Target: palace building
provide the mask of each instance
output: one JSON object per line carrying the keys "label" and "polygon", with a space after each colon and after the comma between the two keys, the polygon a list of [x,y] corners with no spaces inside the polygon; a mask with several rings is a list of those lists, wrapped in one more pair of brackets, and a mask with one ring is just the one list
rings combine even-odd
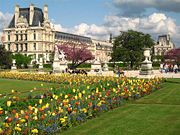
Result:
{"label": "palace building", "polygon": [[170,35],[160,35],[158,38],[157,44],[155,44],[154,49],[154,55],[161,55],[159,56],[166,54],[164,53],[175,48],[175,46],[170,37]]}
{"label": "palace building", "polygon": [[110,54],[112,50],[112,43],[104,41],[93,40],[89,37],[82,36],[63,32],[57,31],[55,31],[55,30],[50,23],[48,16],[48,7],[46,4],[43,9],[43,10],[34,6],[32,3],[29,8],[20,8],[18,4],[15,7],[15,12],[13,17],[8,27],[3,30],[4,35],[4,39],[3,44],[7,50],[12,52],[13,54],[20,53],[28,56],[31,55],[33,59],[32,62],[39,63],[39,59],[43,57],[44,63],[48,63],[52,57],[52,53],[54,52],[54,45],[57,44],[61,45],[65,42],[73,42],[74,44],[78,44],[82,43],[85,45],[87,45],[91,52],[103,62],[104,61],[109,61],[110,59]]}

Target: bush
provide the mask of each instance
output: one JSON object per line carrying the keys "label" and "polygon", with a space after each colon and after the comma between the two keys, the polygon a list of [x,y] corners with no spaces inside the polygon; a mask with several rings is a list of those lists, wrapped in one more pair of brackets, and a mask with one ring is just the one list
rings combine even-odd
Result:
{"label": "bush", "polygon": [[43,67],[46,68],[52,68],[52,64],[43,64]]}
{"label": "bush", "polygon": [[31,61],[32,60],[31,56],[26,56],[22,54],[18,54],[20,53],[13,55],[13,59],[17,60],[16,61],[17,68],[26,68],[29,66],[27,66]]}
{"label": "bush", "polygon": [[155,67],[160,67],[160,62],[156,61],[158,62],[153,62],[152,66]]}
{"label": "bush", "polygon": [[[91,68],[91,63],[84,63],[80,65],[76,68]],[[72,64],[68,64],[68,67],[71,67]]]}

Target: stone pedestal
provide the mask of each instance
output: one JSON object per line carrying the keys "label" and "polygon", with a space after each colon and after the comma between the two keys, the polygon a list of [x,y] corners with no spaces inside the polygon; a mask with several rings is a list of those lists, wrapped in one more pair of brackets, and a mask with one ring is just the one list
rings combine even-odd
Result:
{"label": "stone pedestal", "polygon": [[102,71],[102,69],[101,64],[99,60],[95,59],[95,60],[91,65],[91,71]]}
{"label": "stone pedestal", "polygon": [[14,58],[12,62],[13,65],[11,67],[12,70],[16,70],[17,69],[16,64],[16,60]]}
{"label": "stone pedestal", "polygon": [[143,61],[141,64],[140,76],[141,75],[152,75],[153,74],[152,67],[152,62],[150,61]]}
{"label": "stone pedestal", "polygon": [[68,67],[67,63],[62,61],[54,61],[53,64],[53,72],[59,73],[60,72],[65,72]]}
{"label": "stone pedestal", "polygon": [[43,69],[43,60],[44,59],[40,58],[39,65],[39,69]]}
{"label": "stone pedestal", "polygon": [[108,68],[108,64],[106,62],[103,66],[103,70],[106,71],[110,70]]}

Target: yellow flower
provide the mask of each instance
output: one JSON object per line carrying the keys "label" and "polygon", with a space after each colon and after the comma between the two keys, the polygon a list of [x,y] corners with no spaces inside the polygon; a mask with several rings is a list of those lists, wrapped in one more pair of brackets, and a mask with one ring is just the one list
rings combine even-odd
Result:
{"label": "yellow flower", "polygon": [[0,107],[0,111],[2,111],[4,109]]}
{"label": "yellow flower", "polygon": [[84,95],[86,93],[84,89],[82,92]]}
{"label": "yellow flower", "polygon": [[36,129],[34,129],[30,132],[34,133],[38,133],[38,130]]}
{"label": "yellow flower", "polygon": [[76,89],[73,89],[73,93],[77,92],[76,91]]}
{"label": "yellow flower", "polygon": [[26,122],[26,120],[24,119],[20,119],[21,124],[22,123]]}
{"label": "yellow flower", "polygon": [[3,131],[0,127],[0,134],[4,133],[3,132]]}
{"label": "yellow flower", "polygon": [[15,130],[20,132],[21,130],[21,128],[19,127],[15,127]]}
{"label": "yellow flower", "polygon": [[78,98],[77,94],[75,97],[76,101]]}
{"label": "yellow flower", "polygon": [[82,93],[80,93],[78,94],[79,98],[82,98]]}
{"label": "yellow flower", "polygon": [[38,110],[36,107],[34,110],[35,115],[36,113],[37,115]]}
{"label": "yellow flower", "polygon": [[68,98],[68,95],[65,95],[64,99],[65,97],[65,99]]}
{"label": "yellow flower", "polygon": [[34,116],[33,119],[36,120],[38,119],[37,116]]}
{"label": "yellow flower", "polygon": [[15,92],[12,88],[11,92],[14,93]]}
{"label": "yellow flower", "polygon": [[39,99],[39,104],[42,104],[42,99]]}
{"label": "yellow flower", "polygon": [[49,108],[49,103],[47,103],[46,106],[46,108]]}
{"label": "yellow flower", "polygon": [[113,88],[113,92],[116,92],[116,90],[117,89]]}
{"label": "yellow flower", "polygon": [[100,101],[97,105],[98,107],[101,106],[101,102]]}
{"label": "yellow flower", "polygon": [[85,108],[84,108],[81,110],[85,113],[87,113],[87,109]]}
{"label": "yellow flower", "polygon": [[11,101],[7,101],[7,106],[10,107],[12,102]]}
{"label": "yellow flower", "polygon": [[87,89],[91,88],[89,87],[91,86],[87,86]]}
{"label": "yellow flower", "polygon": [[43,86],[43,84],[40,85]]}
{"label": "yellow flower", "polygon": [[60,118],[61,123],[64,123],[65,122],[65,118]]}

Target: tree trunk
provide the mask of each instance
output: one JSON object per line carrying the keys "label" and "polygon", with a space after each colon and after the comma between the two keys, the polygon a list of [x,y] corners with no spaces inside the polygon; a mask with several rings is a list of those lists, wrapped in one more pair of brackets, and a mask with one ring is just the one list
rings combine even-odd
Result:
{"label": "tree trunk", "polygon": [[133,61],[131,61],[130,64],[131,69],[133,69],[133,65],[134,65]]}

